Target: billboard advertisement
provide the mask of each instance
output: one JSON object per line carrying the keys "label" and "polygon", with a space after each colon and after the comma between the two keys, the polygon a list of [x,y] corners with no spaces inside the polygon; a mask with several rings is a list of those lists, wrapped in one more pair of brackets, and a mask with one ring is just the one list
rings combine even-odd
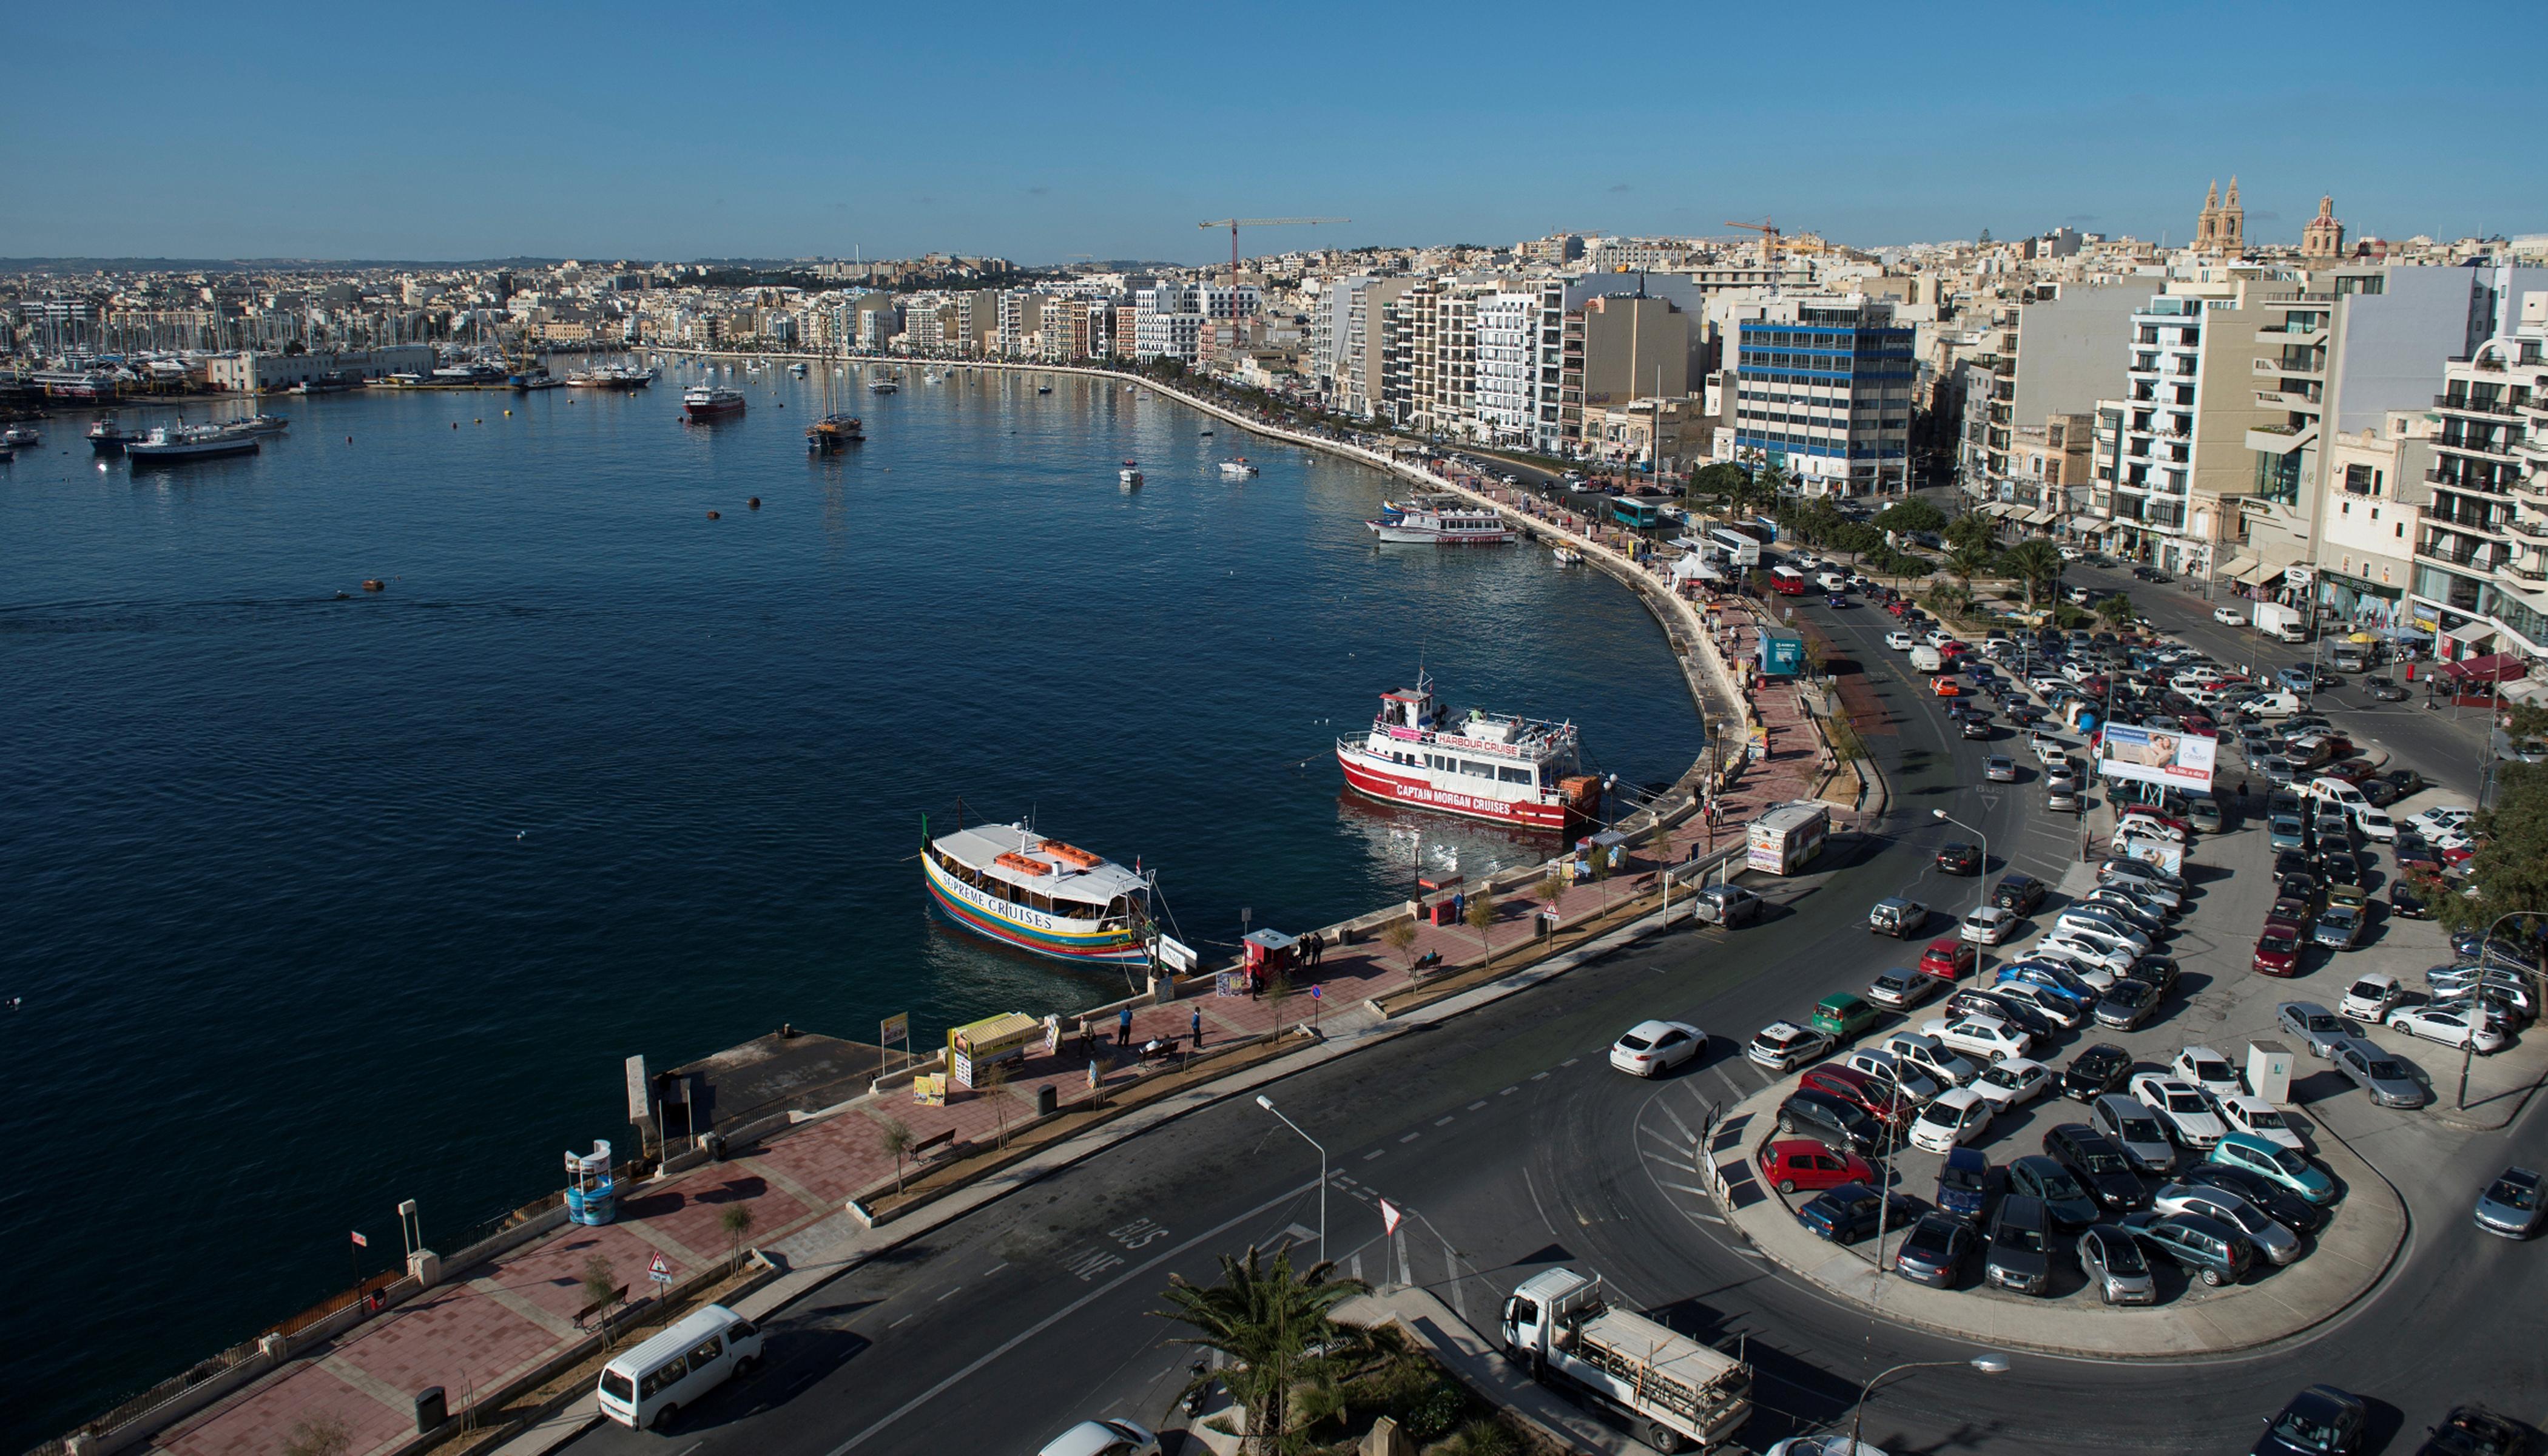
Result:
{"label": "billboard advertisement", "polygon": [[2209,793],[2215,768],[2217,740],[2212,737],[2173,730],[2145,728],[2130,724],[2112,723],[2105,725],[2098,750],[2099,772],[2107,776],[2158,783],[2190,793]]}

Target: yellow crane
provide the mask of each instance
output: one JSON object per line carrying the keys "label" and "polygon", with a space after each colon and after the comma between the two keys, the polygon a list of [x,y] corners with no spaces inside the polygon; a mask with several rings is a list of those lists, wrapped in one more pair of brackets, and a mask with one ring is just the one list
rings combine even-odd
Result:
{"label": "yellow crane", "polygon": [[1724,226],[1762,233],[1765,267],[1770,274],[1770,286],[1774,297],[1780,279],[1777,270],[1777,241],[1782,234],[1771,216],[1767,215],[1761,223],[1727,222]]}
{"label": "yellow crane", "polygon": [[1236,299],[1239,265],[1239,228],[1243,227],[1308,226],[1345,224],[1353,221],[1343,217],[1289,217],[1285,218],[1230,218],[1201,222],[1198,227],[1205,229],[1227,228],[1230,233],[1231,255],[1230,263],[1231,313],[1228,346],[1234,352],[1240,335]]}

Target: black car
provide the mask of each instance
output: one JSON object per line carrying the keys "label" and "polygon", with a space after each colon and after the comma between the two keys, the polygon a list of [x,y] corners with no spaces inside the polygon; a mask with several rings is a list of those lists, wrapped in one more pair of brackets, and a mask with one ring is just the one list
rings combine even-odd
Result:
{"label": "black car", "polygon": [[1994,735],[1994,730],[1987,718],[1977,717],[1967,717],[1963,722],[1960,729],[1960,737],[1965,740],[1974,741],[1989,741]]}
{"label": "black car", "polygon": [[1895,1256],[1896,1271],[1903,1277],[1934,1288],[1953,1289],[1958,1287],[1979,1237],[1971,1224],[1942,1212],[1931,1212],[1920,1217],[1906,1235]]}
{"label": "black car", "polygon": [[2267,1430],[2250,1449],[2250,1456],[2351,1456],[2362,1449],[2367,1417],[2363,1401],[2334,1387],[2320,1383],[2305,1389],[2267,1422]]}
{"label": "black car", "polygon": [[2039,1296],[2050,1293],[2050,1240],[2047,1208],[2038,1198],[2013,1194],[2002,1199],[1991,1222],[1983,1272],[1985,1281],[1991,1286]]}
{"label": "black car", "polygon": [[2154,1014],[2162,998],[2158,987],[2148,982],[2129,977],[2118,977],[2102,995],[2094,1011],[2094,1018],[2101,1028],[2118,1031],[2136,1031]]}
{"label": "black car", "polygon": [[2040,879],[2020,872],[2011,872],[2002,876],[1993,888],[1991,903],[2022,917],[2030,915],[2041,906],[2047,894],[2047,884]]}
{"label": "black car", "polygon": [[2423,896],[2412,886],[2404,874],[2392,879],[2387,890],[2390,914],[2401,918],[2418,920],[2430,918],[2430,912]]}
{"label": "black car", "polygon": [[2064,1096],[2083,1102],[2090,1102],[2121,1087],[2131,1072],[2134,1062],[2130,1052],[2115,1044],[2095,1044],[2082,1050],[2061,1073],[2061,1089]]}
{"label": "black car", "polygon": [[1941,847],[1936,858],[1937,867],[1944,872],[1958,875],[1975,875],[1980,873],[1983,866],[1981,851],[1976,846],[1960,842],[1951,842]]}
{"label": "black car", "polygon": [[2359,788],[2366,802],[2375,808],[2388,808],[2404,796],[2395,786],[2380,778],[2374,777],[2363,782]]}
{"label": "black car", "polygon": [[1798,1222],[1823,1239],[1840,1244],[1853,1243],[1873,1234],[1881,1223],[1893,1228],[1909,1223],[1912,1209],[1907,1199],[1897,1194],[1882,1199],[1867,1184],[1853,1182],[1840,1185],[1815,1196],[1796,1212]]}
{"label": "black car", "polygon": [[2440,1424],[2429,1428],[2428,1439],[2419,1447],[2415,1456],[2531,1456],[2537,1447],[2530,1429],[2479,1406],[2462,1406],[2453,1409]]}
{"label": "black car", "polygon": [[2386,783],[2401,797],[2419,791],[2429,784],[2416,771],[2399,768],[2378,775],[2378,781]]}
{"label": "black car", "polygon": [[2285,850],[2278,853],[2275,858],[2272,873],[2278,879],[2297,874],[2305,875],[2312,874],[2318,866],[2318,861],[2306,853],[2298,850]]}
{"label": "black car", "polygon": [[2410,696],[2409,689],[2402,683],[2393,679],[2385,677],[2372,677],[2365,680],[2365,688],[2369,696],[2375,700],[2387,702],[2406,702]]}
{"label": "black car", "polygon": [[2323,882],[2329,886],[2341,885],[2359,887],[2363,884],[2364,868],[2356,856],[2346,851],[2336,851],[2321,858],[2320,866]]}
{"label": "black car", "polygon": [[2146,1207],[2150,1196],[2145,1185],[2134,1172],[2121,1147],[2085,1124],[2066,1123],[2048,1131],[2043,1137],[2043,1151],[2072,1173],[2102,1209],[2126,1212]]}
{"label": "black car", "polygon": [[2179,1183],[2210,1187],[2236,1194],[2278,1224],[2302,1235],[2313,1231],[2323,1222],[2325,1211],[2313,1205],[2286,1186],[2246,1170],[2216,1163],[2205,1162],[2192,1165],[2170,1176]]}
{"label": "black car", "polygon": [[2024,1031],[2040,1042],[2058,1036],[2063,1029],[2039,1009],[2012,998],[2005,998],[1986,990],[1968,988],[1956,992],[1945,1005],[1949,1012],[1985,1016],[2005,1022]]}
{"label": "black car", "polygon": [[1778,1110],[1778,1129],[1783,1135],[1807,1134],[1835,1146],[1843,1147],[1866,1157],[1881,1153],[1886,1135],[1883,1127],[1861,1108],[1823,1093],[1800,1089],[1787,1097]]}
{"label": "black car", "polygon": [[2177,961],[2171,956],[2162,954],[2152,953],[2138,956],[2121,972],[2123,977],[2143,981],[2150,984],[2163,994],[2175,987],[2180,973]]}
{"label": "black car", "polygon": [[2017,1157],[2006,1166],[2009,1193],[2034,1198],[2042,1202],[2051,1226],[2056,1231],[2074,1231],[2098,1221],[2099,1205],[2084,1186],[2058,1161],[2042,1153]]}

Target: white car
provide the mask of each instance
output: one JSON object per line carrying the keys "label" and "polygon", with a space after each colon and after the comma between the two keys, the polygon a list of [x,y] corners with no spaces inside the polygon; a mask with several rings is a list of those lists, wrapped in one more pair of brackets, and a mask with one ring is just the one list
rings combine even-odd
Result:
{"label": "white car", "polygon": [[1612,1067],[1645,1077],[1654,1077],[1698,1055],[1705,1048],[1706,1037],[1702,1030],[1686,1023],[1649,1020],[1624,1033],[1610,1047],[1609,1058]]}
{"label": "white car", "polygon": [[2067,681],[2054,675],[2045,674],[2030,679],[2027,684],[2038,696],[2048,698],[2071,685]]}
{"label": "white car", "polygon": [[2096,675],[2095,670],[2083,663],[2073,662],[2064,664],[2059,670],[2059,676],[2067,682],[2074,685],[2083,683]]}
{"label": "white car", "polygon": [[2243,624],[2238,612],[2232,608],[2224,606],[2213,609],[2212,616],[2215,621],[2224,625],[2235,627]]}
{"label": "white car", "polygon": [[1869,986],[1864,996],[1870,1003],[1896,1011],[1908,1010],[1924,1002],[1944,987],[1941,978],[1911,970],[1895,969],[1881,973]]}
{"label": "white car", "polygon": [[2151,838],[2182,846],[2186,840],[2186,831],[2156,815],[2127,810],[2119,820],[2116,837],[2118,843],[2130,837]]}
{"label": "white car", "polygon": [[1958,1086],[1944,1093],[1924,1107],[1910,1127],[1909,1139],[1915,1147],[1942,1154],[1977,1137],[1988,1128],[1992,1117],[1992,1105],[1974,1090]]}
{"label": "white car", "polygon": [[1979,1016],[1934,1019],[1922,1025],[1921,1034],[1934,1039],[1950,1049],[1989,1061],[2025,1055],[2032,1046],[2031,1035],[2003,1021]]}
{"label": "white car", "polygon": [[2075,942],[2056,934],[2040,941],[2023,955],[2067,969],[2092,989],[2101,992],[2112,988],[2118,974],[2138,957],[2128,951],[2117,952]]}
{"label": "white car", "polygon": [[2054,922],[2052,929],[2053,938],[2069,942],[2081,942],[2107,952],[2124,951],[2136,956],[2149,953],[2149,939],[2138,932],[2122,928],[2116,920],[2081,913],[2077,906],[2063,912]]}
{"label": "white car", "polygon": [[1752,1062],[1782,1073],[1818,1056],[1833,1046],[1833,1039],[1825,1034],[1780,1020],[1764,1028],[1747,1044],[1746,1056]]}
{"label": "white car", "polygon": [[2245,1085],[2228,1059],[2209,1046],[2196,1046],[2183,1048],[2169,1065],[2168,1072],[2177,1079],[2192,1085],[2217,1099],[2245,1095]]}
{"label": "white car", "polygon": [[1128,1419],[1111,1418],[1081,1422],[1043,1446],[1037,1456],[1156,1456],[1160,1449],[1157,1437],[1147,1429]]}
{"label": "white car", "polygon": [[1905,630],[1896,630],[1887,633],[1884,639],[1885,646],[1891,650],[1906,652],[1916,645],[1916,641],[1912,634]]}
{"label": "white car", "polygon": [[1917,1068],[1950,1087],[1960,1087],[1970,1082],[1978,1073],[1978,1066],[1929,1035],[1898,1032],[1887,1038],[1879,1047],[1907,1065]]}
{"label": "white car", "polygon": [[2216,1110],[2229,1132],[2247,1135],[2296,1151],[2305,1151],[2302,1140],[2289,1125],[2280,1111],[2260,1098],[2242,1093],[2216,1099]]}
{"label": "white car", "polygon": [[1873,1048],[1860,1048],[1850,1052],[1841,1060],[1844,1066],[1886,1082],[1917,1104],[1925,1105],[1944,1090],[1939,1081],[1918,1068],[1906,1065],[1886,1051]]}
{"label": "white car", "polygon": [[1956,640],[1954,634],[1943,629],[1932,629],[1924,635],[1925,644],[1940,649]]}
{"label": "white car", "polygon": [[2339,1015],[2360,1021],[2378,1024],[2383,1023],[2402,998],[2404,989],[2397,977],[2380,971],[2359,976],[2343,996],[2337,1008]]}
{"label": "white car", "polygon": [[2410,817],[2406,826],[2429,839],[2436,834],[2459,830],[2475,817],[2475,811],[2467,806],[2457,805],[2441,805],[2426,808]]}
{"label": "white car", "polygon": [[2205,1150],[2217,1145],[2228,1130],[2203,1093],[2191,1085],[2162,1073],[2148,1072],[2135,1074],[2128,1085],[2132,1096],[2149,1109],[2180,1144],[2194,1150]]}
{"label": "white car", "polygon": [[2014,933],[2020,920],[2013,912],[2000,906],[1984,906],[1966,914],[1961,923],[1960,938],[1967,943],[1988,947],[1998,947]]}
{"label": "white car", "polygon": [[2421,1006],[2395,1010],[2389,1014],[2385,1025],[2413,1037],[2433,1041],[2455,1049],[2468,1046],[2474,1037],[2474,1050],[2480,1054],[2491,1054],[2512,1044],[2502,1030],[2501,1020],[2489,1014],[2481,1020],[2469,1009],[2443,1009]]}
{"label": "white car", "polygon": [[2064,562],[2074,563],[2083,559],[2084,554],[2079,548],[2065,545],[2056,548],[2057,553]]}
{"label": "white car", "polygon": [[2045,1093],[2051,1086],[2051,1074],[2043,1064],[2019,1055],[1995,1062],[1985,1068],[1969,1089],[1992,1104],[1995,1111],[2006,1112],[2029,1103]]}
{"label": "white car", "polygon": [[2030,736],[2029,744],[2030,748],[2041,764],[2048,765],[2066,754],[2067,745],[2048,735],[2037,733]]}

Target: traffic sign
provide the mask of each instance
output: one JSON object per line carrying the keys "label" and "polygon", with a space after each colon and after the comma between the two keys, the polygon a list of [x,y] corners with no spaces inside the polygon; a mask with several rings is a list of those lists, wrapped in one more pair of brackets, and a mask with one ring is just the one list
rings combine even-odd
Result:
{"label": "traffic sign", "polygon": [[674,1280],[665,1256],[659,1251],[653,1257],[650,1267],[649,1276],[652,1281],[661,1284],[668,1285]]}
{"label": "traffic sign", "polygon": [[1385,1234],[1394,1235],[1403,1218],[1402,1211],[1385,1199],[1381,1199],[1378,1204],[1384,1221]]}

